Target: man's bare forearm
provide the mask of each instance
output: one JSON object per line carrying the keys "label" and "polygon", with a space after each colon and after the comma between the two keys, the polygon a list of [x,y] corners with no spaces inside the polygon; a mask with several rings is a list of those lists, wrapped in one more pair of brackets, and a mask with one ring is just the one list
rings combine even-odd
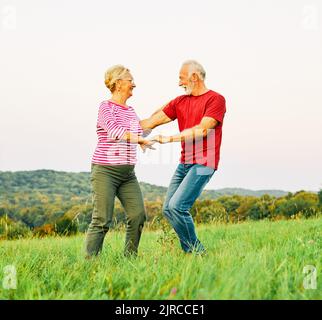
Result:
{"label": "man's bare forearm", "polygon": [[196,126],[185,130],[178,134],[169,136],[170,142],[176,142],[187,141],[195,139],[199,139],[204,137],[207,136],[207,129],[199,127],[200,126]]}
{"label": "man's bare forearm", "polygon": [[140,124],[143,130],[152,129],[160,125],[168,123],[168,122],[173,121],[161,110],[160,110],[148,118],[140,121]]}
{"label": "man's bare forearm", "polygon": [[207,136],[208,132],[208,129],[202,128],[198,126],[191,128],[185,130],[178,134],[169,136],[158,135],[152,138],[151,141],[155,141],[161,143],[161,144],[175,142],[179,142],[186,141],[184,142],[190,141],[196,139],[201,139],[206,136]]}
{"label": "man's bare forearm", "polygon": [[177,142],[191,140],[195,139],[199,139],[207,136],[209,132],[209,130],[213,130],[216,126],[218,123],[218,121],[210,117],[203,117],[200,123],[200,124],[197,125],[191,128],[187,129],[183,131],[179,134],[172,136],[169,137],[170,141],[168,142]]}

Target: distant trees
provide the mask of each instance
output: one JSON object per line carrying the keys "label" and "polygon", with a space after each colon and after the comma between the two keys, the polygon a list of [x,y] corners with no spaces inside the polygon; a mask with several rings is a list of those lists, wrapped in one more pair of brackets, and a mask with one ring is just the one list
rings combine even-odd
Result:
{"label": "distant trees", "polygon": [[[12,239],[24,236],[68,235],[86,231],[91,220],[92,209],[92,200],[89,177],[90,173],[67,173],[48,170],[39,170],[34,172],[26,172],[14,173],[0,172],[0,239]],[[250,220],[268,219],[273,220],[295,218],[307,218],[321,216],[322,206],[322,189],[317,193],[302,191],[294,193],[285,193],[280,197],[266,194],[258,196],[225,195],[218,198],[206,198],[213,193],[205,193],[194,205],[190,211],[196,223],[211,223],[215,222],[234,223]],[[147,218],[146,228],[166,230],[169,226],[162,213],[162,209],[165,188],[142,183],[142,189],[145,199]],[[114,218],[112,227],[116,228],[123,225],[126,220],[125,212],[118,199],[115,204]]]}
{"label": "distant trees", "polygon": [[321,209],[322,207],[322,189],[318,192],[319,206]]}
{"label": "distant trees", "polygon": [[6,239],[10,240],[11,239],[15,239],[32,235],[32,233],[30,229],[24,223],[20,221],[14,221],[11,219],[6,215],[0,217],[0,239]]}
{"label": "distant trees", "polygon": [[[254,220],[267,219],[274,220],[294,218],[308,218],[321,216],[321,192],[318,194],[302,191],[289,195],[278,198],[266,195],[260,197],[224,196],[215,200],[211,199],[197,200],[191,210],[191,214],[197,223],[211,223],[215,222],[230,223],[235,223],[247,220]],[[32,234],[37,236],[54,235],[71,235],[77,232],[85,232],[91,220],[92,209],[92,204],[89,199],[80,201],[78,198],[64,202],[60,202],[47,203],[42,205],[38,204],[27,208],[9,202],[1,204],[0,211],[0,238],[6,238],[11,239]],[[147,201],[146,199],[145,204],[147,215],[147,228],[156,229],[163,228],[167,223],[162,214],[163,201]],[[116,201],[115,206],[113,226],[114,228],[123,224],[126,220],[126,216],[124,210],[119,201]]]}
{"label": "distant trees", "polygon": [[78,227],[77,222],[67,217],[63,217],[56,221],[55,223],[55,227],[54,229],[56,234],[61,235],[67,235],[65,236],[71,235],[77,233],[78,229]]}
{"label": "distant trees", "polygon": [[321,212],[321,211],[318,205],[319,203],[318,195],[303,191],[301,191],[294,194],[292,198],[288,199],[281,198],[276,201],[275,212],[276,215],[282,215],[289,218],[297,215],[301,215],[305,217],[309,217],[314,216]]}

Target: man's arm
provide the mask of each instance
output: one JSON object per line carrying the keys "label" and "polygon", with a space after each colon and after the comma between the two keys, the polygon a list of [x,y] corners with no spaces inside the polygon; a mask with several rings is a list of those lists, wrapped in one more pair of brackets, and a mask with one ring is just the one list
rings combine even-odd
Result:
{"label": "man's arm", "polygon": [[140,124],[143,130],[153,129],[158,126],[161,125],[165,124],[172,121],[172,119],[170,118],[162,111],[163,109],[166,105],[164,105],[164,106],[157,110],[148,118],[140,121]]}
{"label": "man's arm", "polygon": [[152,141],[156,141],[160,143],[179,142],[184,141],[201,138],[207,136],[208,132],[208,130],[213,129],[218,125],[218,121],[210,117],[203,117],[200,123],[200,124],[197,125],[191,128],[187,129],[176,135],[168,136],[166,136],[158,135],[151,139]]}
{"label": "man's arm", "polygon": [[167,105],[166,103],[165,105],[164,105],[156,110],[156,111],[152,113],[152,116],[158,113],[158,112],[163,110]]}

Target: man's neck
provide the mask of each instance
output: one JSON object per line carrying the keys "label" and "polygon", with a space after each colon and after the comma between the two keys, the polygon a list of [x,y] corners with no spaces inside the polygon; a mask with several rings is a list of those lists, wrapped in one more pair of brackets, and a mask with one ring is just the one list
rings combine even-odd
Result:
{"label": "man's neck", "polygon": [[196,84],[195,88],[192,90],[191,95],[196,96],[202,95],[203,94],[209,91],[209,90],[205,85],[204,83],[199,83],[201,84]]}

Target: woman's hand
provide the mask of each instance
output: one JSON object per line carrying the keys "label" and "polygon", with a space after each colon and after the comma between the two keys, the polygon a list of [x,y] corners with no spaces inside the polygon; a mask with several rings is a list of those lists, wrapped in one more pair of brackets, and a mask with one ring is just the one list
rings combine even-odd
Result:
{"label": "woman's hand", "polygon": [[154,149],[153,145],[155,142],[155,141],[144,139],[142,139],[139,143],[140,146],[143,152],[147,151],[146,150],[146,149],[150,149],[155,150],[155,147]]}
{"label": "woman's hand", "polygon": [[142,137],[144,138],[148,136],[148,134],[149,136],[152,131],[152,129],[146,129],[144,130],[143,131]]}

